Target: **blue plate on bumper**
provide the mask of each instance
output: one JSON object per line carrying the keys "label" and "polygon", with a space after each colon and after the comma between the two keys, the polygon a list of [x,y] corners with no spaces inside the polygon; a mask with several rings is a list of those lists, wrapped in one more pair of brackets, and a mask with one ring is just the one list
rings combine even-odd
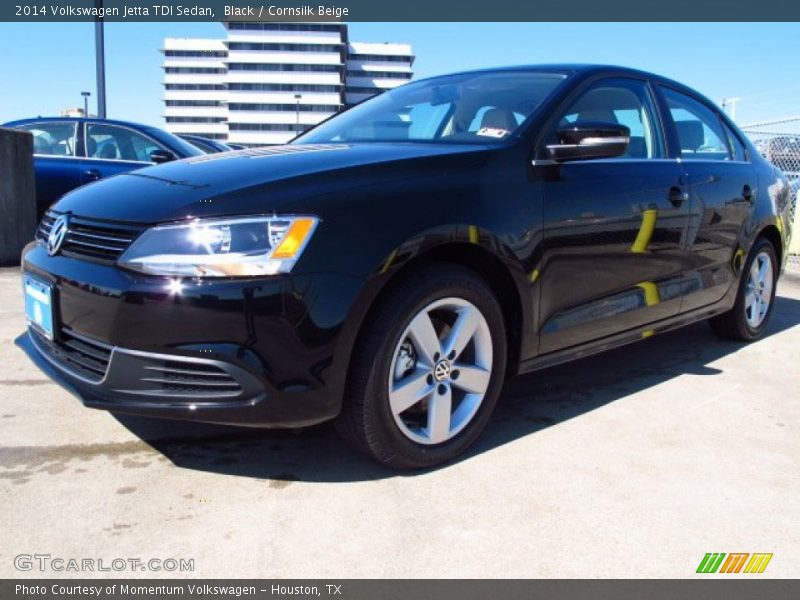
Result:
{"label": "blue plate on bumper", "polygon": [[28,325],[34,328],[51,340],[53,339],[53,301],[52,286],[42,282],[32,277],[25,275],[23,279],[25,303],[25,312]]}

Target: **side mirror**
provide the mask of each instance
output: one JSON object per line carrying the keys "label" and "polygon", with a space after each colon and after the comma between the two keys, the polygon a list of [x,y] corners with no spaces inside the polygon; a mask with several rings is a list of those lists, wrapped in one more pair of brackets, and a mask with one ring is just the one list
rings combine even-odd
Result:
{"label": "side mirror", "polygon": [[556,132],[560,143],[546,146],[549,157],[556,162],[617,157],[626,152],[630,138],[630,131],[628,127],[616,123],[596,121],[579,121],[560,128]]}
{"label": "side mirror", "polygon": [[165,150],[161,149],[157,149],[150,152],[150,161],[154,163],[159,164],[175,160],[175,155]]}

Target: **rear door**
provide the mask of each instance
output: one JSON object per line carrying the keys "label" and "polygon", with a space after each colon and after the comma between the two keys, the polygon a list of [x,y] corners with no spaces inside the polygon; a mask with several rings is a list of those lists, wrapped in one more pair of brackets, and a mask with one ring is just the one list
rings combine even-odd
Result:
{"label": "rear door", "polygon": [[644,79],[614,78],[594,82],[556,118],[547,142],[551,144],[556,126],[578,121],[607,121],[625,124],[632,132],[627,154],[618,158],[568,162],[555,166],[541,166],[544,192],[544,248],[541,272],[541,296],[540,351],[544,353],[563,349],[640,327],[676,315],[680,307],[681,280],[685,257],[681,241],[687,226],[688,209],[682,188],[681,171],[675,159],[668,159],[658,112],[650,86]]}
{"label": "rear door", "polygon": [[79,121],[48,121],[28,123],[17,128],[30,132],[33,136],[37,213],[40,218],[48,207],[69,191],[80,185],[79,170],[81,161],[77,156],[77,141],[79,137]]}
{"label": "rear door", "polygon": [[717,109],[701,99],[667,87],[660,86],[672,142],[689,186],[689,225],[687,235],[687,267],[682,312],[700,308],[720,300],[737,280],[736,274],[744,257],[739,248],[742,230],[751,211],[757,189],[757,178],[755,170],[747,158],[745,148],[735,133],[726,126]]}

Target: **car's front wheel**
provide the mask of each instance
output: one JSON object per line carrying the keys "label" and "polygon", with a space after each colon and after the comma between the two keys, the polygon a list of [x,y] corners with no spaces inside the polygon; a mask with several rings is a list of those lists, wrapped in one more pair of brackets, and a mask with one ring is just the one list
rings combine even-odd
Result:
{"label": "car's front wheel", "polygon": [[752,341],[761,337],[765,330],[773,309],[778,271],[778,264],[774,247],[769,240],[760,236],[755,243],[744,266],[734,307],[729,311],[711,319],[710,324],[715,333],[725,338],[741,341]]}
{"label": "car's front wheel", "polygon": [[506,364],[506,340],[503,314],[494,293],[479,276],[457,265],[437,264],[426,266],[395,284],[371,315],[354,354],[342,413],[337,421],[337,428],[346,440],[382,463],[397,468],[423,468],[446,462],[465,450],[483,430],[497,401],[503,382]]}

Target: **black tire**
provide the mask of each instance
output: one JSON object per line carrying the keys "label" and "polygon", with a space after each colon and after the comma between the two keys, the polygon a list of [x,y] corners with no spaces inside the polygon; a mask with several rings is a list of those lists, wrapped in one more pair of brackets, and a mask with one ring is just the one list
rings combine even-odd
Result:
{"label": "black tire", "polygon": [[[712,330],[720,337],[731,340],[748,342],[756,340],[763,336],[773,311],[778,274],[778,264],[775,250],[771,242],[765,238],[759,237],[754,244],[747,258],[741,274],[735,303],[732,309],[708,320]],[[753,327],[748,323],[746,313],[746,296],[749,273],[755,259],[761,252],[766,252],[770,258],[772,267],[773,283],[767,313],[759,326]]]}
{"label": "black tire", "polygon": [[[489,286],[473,272],[458,265],[430,262],[394,283],[370,315],[358,340],[351,363],[342,412],[335,422],[338,432],[352,446],[383,464],[396,469],[415,469],[429,467],[450,461],[474,442],[485,427],[494,409],[504,381],[506,369],[506,339],[504,318],[498,302]],[[453,297],[466,300],[479,310],[488,325],[493,347],[492,367],[487,391],[477,411],[467,425],[451,439],[435,445],[417,443],[405,435],[395,421],[390,408],[388,384],[400,338],[414,317],[434,301]]]}

